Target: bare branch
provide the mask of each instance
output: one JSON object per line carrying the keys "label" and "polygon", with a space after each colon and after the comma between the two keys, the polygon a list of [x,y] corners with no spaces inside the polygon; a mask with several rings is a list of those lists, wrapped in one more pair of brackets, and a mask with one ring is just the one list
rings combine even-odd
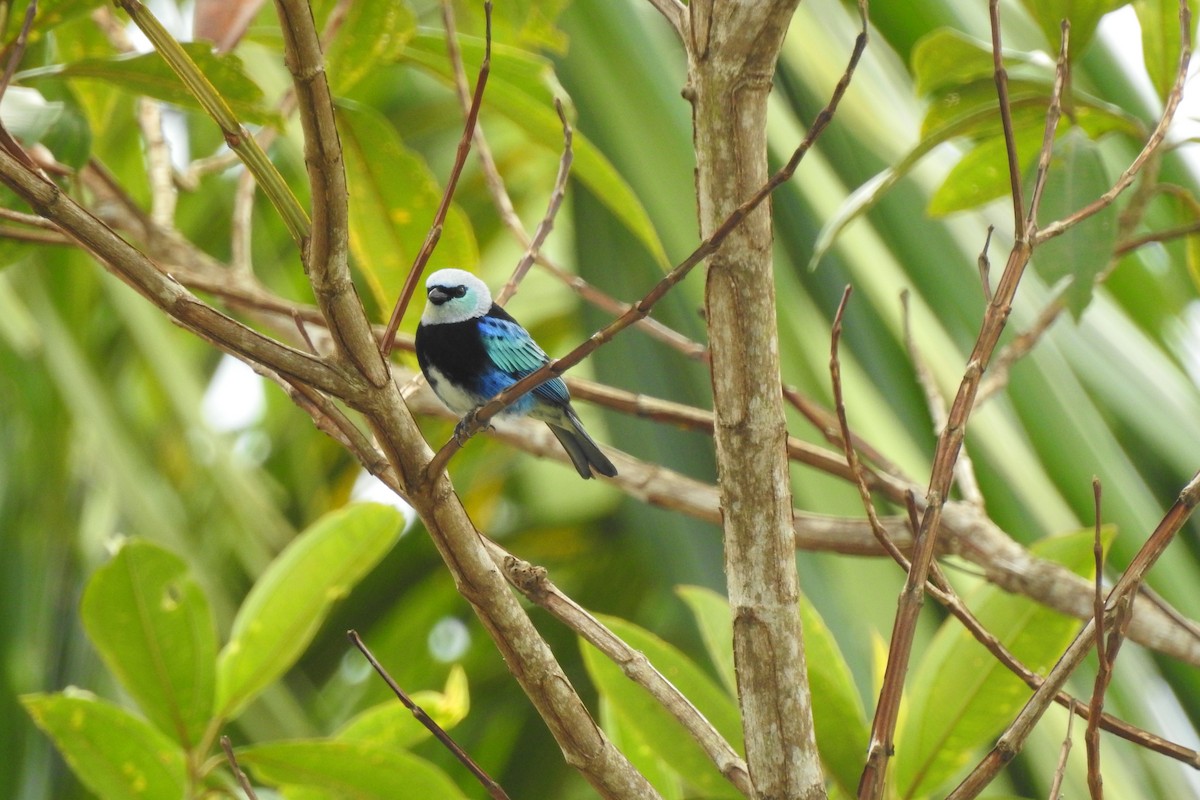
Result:
{"label": "bare branch", "polygon": [[1059,800],[1061,793],[1061,788],[1065,775],[1068,757],[1072,746],[1072,738],[1075,713],[1074,703],[1072,703],[1065,736],[1060,749],[1060,753],[1054,774],[1054,778],[1048,796],[1049,800]]}
{"label": "bare branch", "polygon": [[689,19],[689,12],[687,7],[678,0],[647,0],[651,5],[664,17],[684,42],[688,39]]}
{"label": "bare branch", "polygon": [[[1096,625],[1094,619],[1086,625],[1067,649],[1038,689],[1002,735],[993,749],[949,796],[947,800],[968,800],[977,796],[1022,748],[1030,733],[1055,695],[1090,651],[1096,639]],[[1182,491],[1177,500],[1145,542],[1108,595],[1106,607],[1119,609],[1132,601],[1149,570],[1164,552],[1200,501],[1200,473],[1196,473]]]}
{"label": "bare branch", "polygon": [[860,2],[864,30],[857,38],[847,67],[826,105],[814,120],[805,138],[786,163],[747,200],[731,212],[693,252],[666,275],[632,308],[563,357],[552,361],[524,378],[480,407],[465,421],[461,431],[461,442],[454,436],[440,449],[430,466],[431,474],[439,473],[465,440],[488,424],[489,420],[522,395],[580,362],[627,327],[648,315],[655,304],[697,265],[717,250],[726,237],[776,189],[791,177],[806,154],[828,125],[847,88],[867,43],[865,3]]}
{"label": "bare branch", "polygon": [[1017,151],[1008,92],[1008,76],[1003,64],[1003,50],[1001,40],[1001,28],[999,18],[999,0],[989,0],[989,12],[994,70],[994,81],[996,85],[1005,144],[1006,145],[1010,187],[1013,207],[1014,237],[1018,240],[1025,239],[1025,215],[1023,209],[1023,193],[1021,182],[1019,155]]}
{"label": "bare branch", "polygon": [[542,246],[552,229],[554,220],[565,197],[566,185],[573,159],[572,142],[573,135],[561,99],[555,97],[555,108],[561,123],[564,143],[558,171],[546,211],[527,246],[526,251],[518,263],[509,279],[500,291],[496,302],[502,305],[516,293],[518,287],[537,257]]}
{"label": "bare branch", "polygon": [[257,800],[257,796],[249,780],[238,764],[231,742],[228,736],[224,735],[220,737],[220,744],[225,755],[227,762],[237,781],[249,800]]}
{"label": "bare branch", "polygon": [[426,729],[466,767],[494,800],[509,800],[509,797],[502,787],[483,770],[458,743],[418,705],[414,703],[373,654],[356,631],[351,630],[347,632],[348,638],[363,655],[400,701]]}
{"label": "bare branch", "polygon": [[393,347],[393,339],[422,274],[423,270],[440,238],[446,216],[469,151],[490,68],[491,49],[492,7],[491,0],[485,0],[484,5],[486,32],[484,57],[480,66],[473,99],[456,152],[456,156],[440,203],[426,238],[406,279],[385,331],[379,350],[386,359]]}
{"label": "bare branch", "polygon": [[1045,226],[1036,233],[1035,242],[1040,243],[1060,235],[1074,225],[1106,208],[1131,184],[1137,175],[1163,144],[1169,127],[1182,99],[1191,56],[1191,12],[1187,0],[1180,0],[1179,11],[1180,33],[1180,59],[1175,81],[1167,97],[1164,109],[1155,128],[1143,148],[1109,190],[1099,198],[1069,216]]}
{"label": "bare branch", "polygon": [[645,655],[632,648],[549,581],[545,570],[513,556],[488,540],[487,545],[511,584],[519,590],[530,600],[545,609],[585,639],[621,668],[625,675],[644,688],[670,713],[674,716],[701,747],[726,779],[745,795],[753,796],[753,788],[745,762],[694,705],[660,673],[654,668]]}

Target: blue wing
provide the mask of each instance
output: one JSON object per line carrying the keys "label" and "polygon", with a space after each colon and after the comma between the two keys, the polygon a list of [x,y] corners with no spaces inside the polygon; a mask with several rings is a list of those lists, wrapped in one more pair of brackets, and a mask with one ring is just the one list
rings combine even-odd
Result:
{"label": "blue wing", "polygon": [[[548,357],[520,324],[510,319],[488,315],[479,319],[479,330],[484,349],[496,368],[511,377],[514,382],[538,369],[549,361]],[[558,378],[553,378],[533,390],[532,394],[539,399],[556,404],[565,404],[569,402],[569,394],[564,382]]]}

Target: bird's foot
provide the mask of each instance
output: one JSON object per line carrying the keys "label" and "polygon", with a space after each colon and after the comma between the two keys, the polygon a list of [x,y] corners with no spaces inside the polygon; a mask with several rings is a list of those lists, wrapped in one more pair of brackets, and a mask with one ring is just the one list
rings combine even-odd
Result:
{"label": "bird's foot", "polygon": [[489,424],[484,424],[477,427],[477,413],[479,409],[478,407],[468,412],[460,419],[455,428],[453,436],[457,444],[461,447],[470,437],[474,431],[472,429],[486,431],[495,429]]}

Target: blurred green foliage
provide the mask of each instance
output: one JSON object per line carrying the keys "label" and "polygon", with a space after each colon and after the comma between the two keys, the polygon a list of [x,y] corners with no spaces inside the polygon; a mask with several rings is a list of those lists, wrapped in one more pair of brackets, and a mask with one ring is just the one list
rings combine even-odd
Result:
{"label": "blurred green foliage", "polygon": [[[125,796],[130,774],[104,768],[118,759],[138,766],[147,798],[229,784],[213,737],[230,734],[256,782],[288,786],[287,797],[390,796],[419,780],[432,796],[484,796],[455,760],[410,723],[342,633],[357,628],[390,671],[514,797],[588,798],[455,588],[418,523],[404,533],[394,511],[349,502],[360,467],[273,387],[258,418],[229,431],[201,411],[218,358],[74,249],[3,241],[0,288],[0,609],[0,796],[30,800]],[[976,262],[988,223],[996,224],[992,260],[1007,250],[1012,219],[990,71],[985,3],[878,3],[870,47],[832,127],[774,199],[783,381],[828,404],[828,326],[845,283],[855,284],[841,348],[850,419],[856,430],[918,480],[927,473],[935,434],[902,342],[899,292],[908,290],[915,340],[944,394],[953,393],[983,312]],[[1072,310],[1014,370],[1007,390],[977,411],[967,437],[990,517],[1026,546],[1091,525],[1091,475],[1102,478],[1113,563],[1124,564],[1196,467],[1200,441],[1194,236],[1132,250],[1111,266],[1075,244],[1025,278],[1010,325],[1024,330],[1061,284],[1071,284]],[[525,0],[497,5],[493,70],[481,120],[519,214],[531,230],[543,212],[562,144],[551,98],[563,97],[576,129],[574,177],[547,252],[611,296],[633,302],[697,243],[683,51],[648,3],[637,0]],[[643,648],[737,742],[719,531],[480,438],[455,459],[451,472],[478,526],[524,558],[547,567],[557,585]],[[437,2],[356,3],[329,51],[350,180],[353,254],[365,301],[380,320],[428,224],[462,128],[450,80]],[[1023,168],[1039,146],[1060,5],[1073,8],[1072,107],[1055,152],[1059,169],[1085,159],[1089,178],[1050,195],[1061,214],[1113,179],[1137,152],[1172,78],[1173,2],[1137,1],[1146,65],[1131,63],[1097,23],[1115,2],[1002,3]],[[52,105],[33,133],[69,166],[98,159],[139,204],[150,198],[135,112],[136,92],[190,107],[156,56],[119,54],[87,14],[97,2],[44,2],[16,85],[36,88]],[[836,797],[851,794],[902,574],[884,560],[799,554],[819,736]],[[926,612],[895,769],[897,797],[936,796],[987,742],[1020,690],[987,688],[961,631]],[[536,609],[533,617],[602,721],[667,797],[730,796],[731,786],[696,768],[696,753],[612,666]],[[835,0],[804,0],[782,54],[769,131],[773,163],[789,156],[839,77],[857,29],[854,9]],[[1107,707],[1170,738],[1194,742],[1200,687],[1195,670],[1127,645]],[[189,48],[245,121],[271,121],[287,80],[273,8],[265,6],[231,56]],[[580,371],[627,390],[708,407],[704,367],[632,329],[593,356]],[[434,265],[470,266],[498,287],[521,252],[500,225],[475,160],[469,160]],[[600,441],[701,480],[715,480],[710,440],[643,419],[583,410]],[[510,305],[551,354],[564,352],[607,319],[536,270]],[[1040,664],[1051,656],[1073,624],[955,570],[950,576]],[[1105,782],[1113,796],[1177,798],[1196,794],[1194,772],[1106,737]],[[208,175],[178,201],[177,228],[214,258],[229,260],[235,171]],[[1200,213],[1189,147],[1178,147],[1153,166],[1159,182],[1131,236],[1196,223]],[[289,233],[264,200],[254,206],[252,260],[258,278],[284,297],[311,300]],[[1046,796],[1066,718],[1054,708],[995,790],[1026,798]],[[1193,526],[1151,576],[1152,587],[1189,617],[1200,618],[1200,566]],[[833,478],[796,467],[793,488],[800,509],[860,517],[856,492]],[[656,308],[655,318],[702,342],[703,279],[697,272]],[[307,199],[299,127],[289,124],[269,153],[302,203]],[[221,149],[220,132],[199,112],[175,109],[193,159]],[[482,14],[476,3],[455,2],[469,73],[481,56]],[[1066,793],[1083,796],[1082,746],[1067,769]],[[1069,537],[1041,545],[1083,570]],[[956,698],[963,727],[944,726],[945,697]],[[432,442],[445,440],[449,424],[423,423]],[[792,433],[814,442],[822,437],[796,417]],[[1093,297],[1090,275],[1114,267]],[[314,3],[320,25],[335,4]],[[8,15],[8,40],[25,4]]]}

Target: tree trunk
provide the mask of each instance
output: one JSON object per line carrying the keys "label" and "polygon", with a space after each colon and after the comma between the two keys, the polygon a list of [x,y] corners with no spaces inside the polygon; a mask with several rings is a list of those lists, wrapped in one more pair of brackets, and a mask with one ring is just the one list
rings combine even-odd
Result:
{"label": "tree trunk", "polygon": [[[716,426],[715,435],[724,527],[727,580],[734,627],[734,651],[748,765],[760,799],[825,797],[813,726],[799,616],[785,419],[782,401],[772,265],[772,224],[769,204],[763,204],[733,233],[709,261],[706,294]],[[766,112],[776,58],[797,0],[697,0],[690,5],[689,85],[685,95],[692,101],[700,224],[704,237],[767,180]]]}

